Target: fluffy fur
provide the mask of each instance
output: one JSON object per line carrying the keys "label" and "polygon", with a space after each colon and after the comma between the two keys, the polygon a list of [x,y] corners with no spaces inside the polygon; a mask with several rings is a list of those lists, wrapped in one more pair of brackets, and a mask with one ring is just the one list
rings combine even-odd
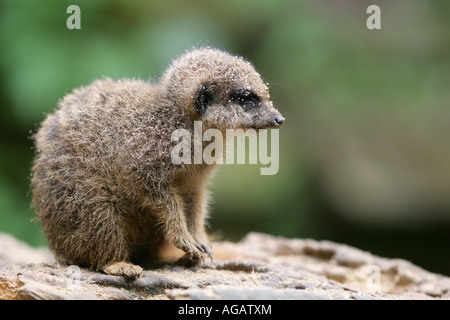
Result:
{"label": "fluffy fur", "polygon": [[218,50],[206,48],[187,52],[172,63],[157,83],[131,79],[113,80],[106,78],[75,90],[60,101],[58,109],[44,120],[35,136],[36,155],[32,172],[33,205],[52,249],[60,261],[103,270],[111,274],[121,274],[131,277],[138,275],[142,269],[132,264],[148,267],[157,260],[158,251],[166,241],[187,253],[184,262],[195,263],[212,254],[204,228],[207,208],[207,182],[214,166],[205,164],[179,165],[172,164],[171,151],[174,145],[170,138],[174,130],[183,128],[193,132],[194,120],[202,120],[204,128],[261,128],[278,127],[284,120],[269,100],[268,89],[250,63]]}

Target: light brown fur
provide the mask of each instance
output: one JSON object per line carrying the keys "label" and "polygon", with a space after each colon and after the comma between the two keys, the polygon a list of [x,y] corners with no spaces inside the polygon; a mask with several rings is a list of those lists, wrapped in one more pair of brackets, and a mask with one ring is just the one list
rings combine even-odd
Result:
{"label": "light brown fur", "polygon": [[[203,128],[217,128],[223,131],[228,128],[260,128],[277,127],[284,120],[269,100],[268,89],[250,63],[218,50],[205,48],[191,51],[175,60],[157,83],[131,79],[113,80],[106,78],[94,81],[91,85],[74,90],[59,102],[59,108],[45,119],[35,136],[36,156],[32,172],[33,204],[51,247],[60,261],[103,270],[111,274],[122,274],[131,278],[136,276],[143,270],[131,262],[147,268],[158,260],[158,251],[166,241],[187,253],[182,262],[193,264],[203,260],[205,255],[212,255],[204,227],[208,200],[207,183],[214,170],[214,165],[198,164],[172,164],[171,151],[174,145],[170,138],[174,130],[183,128],[192,133],[194,120],[202,120]],[[243,88],[250,90],[259,97],[258,108],[245,111],[236,93],[230,98],[230,93]]]}

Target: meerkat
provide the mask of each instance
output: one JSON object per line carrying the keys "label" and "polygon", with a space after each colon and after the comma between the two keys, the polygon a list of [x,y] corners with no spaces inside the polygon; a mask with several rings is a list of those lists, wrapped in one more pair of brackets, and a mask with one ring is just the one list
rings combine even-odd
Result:
{"label": "meerkat", "polygon": [[61,99],[56,110],[47,116],[34,136],[36,154],[32,169],[32,205],[42,226],[50,247],[59,261],[103,271],[108,274],[124,276],[131,279],[140,275],[143,270],[157,261],[159,251],[167,242],[186,253],[179,261],[186,265],[196,265],[212,254],[205,228],[208,199],[207,185],[215,166],[203,163],[174,165],[171,161],[172,131],[182,128],[192,132],[195,121],[201,121],[204,128],[215,128],[221,130],[240,128],[278,128],[285,120],[270,101],[268,88],[252,64],[240,57],[213,48],[202,48],[189,51],[174,60],[156,83],[133,79],[112,80],[107,77],[75,90]]}

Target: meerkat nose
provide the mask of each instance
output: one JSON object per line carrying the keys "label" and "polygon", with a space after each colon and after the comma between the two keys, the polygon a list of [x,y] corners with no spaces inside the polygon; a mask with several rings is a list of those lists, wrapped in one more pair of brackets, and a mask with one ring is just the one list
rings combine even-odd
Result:
{"label": "meerkat nose", "polygon": [[273,117],[273,121],[274,125],[279,126],[281,126],[285,120],[285,118],[284,118],[280,115],[276,115]]}

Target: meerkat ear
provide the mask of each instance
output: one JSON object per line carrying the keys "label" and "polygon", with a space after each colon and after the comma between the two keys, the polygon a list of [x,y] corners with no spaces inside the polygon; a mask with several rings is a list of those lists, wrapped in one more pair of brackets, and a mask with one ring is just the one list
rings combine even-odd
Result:
{"label": "meerkat ear", "polygon": [[212,102],[213,98],[213,89],[214,85],[211,83],[205,83],[201,85],[200,84],[196,97],[194,107],[198,114],[201,116],[204,114],[209,104]]}

